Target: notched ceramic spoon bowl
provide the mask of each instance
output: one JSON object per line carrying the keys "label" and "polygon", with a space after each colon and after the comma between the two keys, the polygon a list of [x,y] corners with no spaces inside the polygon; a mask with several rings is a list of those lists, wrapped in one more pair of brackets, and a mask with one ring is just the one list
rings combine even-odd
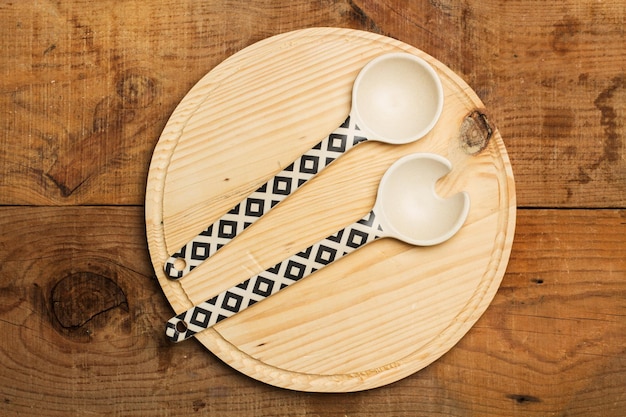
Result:
{"label": "notched ceramic spoon bowl", "polygon": [[462,226],[469,212],[470,202],[468,192],[459,192],[446,200],[435,193],[435,186],[438,179],[446,175],[452,168],[451,164],[446,158],[430,153],[406,155],[391,166],[381,180],[374,210],[381,224],[384,236],[393,237],[413,245],[424,246],[436,245],[447,240],[457,233]]}

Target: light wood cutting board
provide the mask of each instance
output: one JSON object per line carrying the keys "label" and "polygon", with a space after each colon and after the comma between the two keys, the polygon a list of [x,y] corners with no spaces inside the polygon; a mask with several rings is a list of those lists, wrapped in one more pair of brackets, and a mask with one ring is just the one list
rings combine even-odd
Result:
{"label": "light wood cutting board", "polygon": [[[516,210],[514,180],[506,151],[498,131],[490,125],[483,105],[470,87],[443,64],[408,44],[372,33],[336,28],[315,28],[287,33],[263,40],[228,58],[202,78],[181,102],[167,124],[154,151],[147,184],[146,218],[149,249],[158,279],[175,315],[262,271],[364,216],[372,208],[380,178],[388,167],[399,158],[413,152],[435,152],[451,160],[454,170],[437,184],[437,192],[444,197],[463,190],[469,192],[472,206],[466,223],[453,239],[435,247],[415,247],[390,239],[382,239],[368,245],[256,305],[195,336],[199,342],[232,367],[263,382],[289,389],[322,392],[344,392],[368,389],[394,382],[427,366],[454,346],[488,307],[505,272],[513,240]],[[417,142],[400,146],[367,141],[345,154],[179,282],[169,280],[161,270],[167,257],[341,124],[349,114],[352,84],[361,67],[378,55],[399,51],[409,52],[430,62],[443,80],[445,101],[442,117],[431,133]]]}

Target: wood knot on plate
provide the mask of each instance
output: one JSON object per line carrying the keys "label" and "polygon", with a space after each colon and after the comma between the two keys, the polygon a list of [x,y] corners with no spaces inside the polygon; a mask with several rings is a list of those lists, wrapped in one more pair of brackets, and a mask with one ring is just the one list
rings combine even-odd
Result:
{"label": "wood knot on plate", "polygon": [[461,125],[459,136],[460,146],[463,151],[470,155],[475,155],[479,153],[487,147],[493,133],[493,130],[490,125],[486,115],[478,110],[474,110],[466,117]]}

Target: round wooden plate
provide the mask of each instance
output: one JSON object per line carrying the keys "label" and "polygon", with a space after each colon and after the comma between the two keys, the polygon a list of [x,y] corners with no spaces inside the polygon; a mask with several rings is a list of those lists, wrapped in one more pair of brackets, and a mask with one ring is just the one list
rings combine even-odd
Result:
{"label": "round wooden plate", "polygon": [[[218,65],[193,87],[171,116],[154,151],[147,184],[146,217],[149,248],[158,280],[176,314],[262,271],[362,217],[372,208],[381,176],[397,158],[413,152],[435,152],[451,160],[454,170],[437,183],[437,192],[444,197],[463,190],[470,194],[471,207],[468,219],[459,233],[446,243],[431,247],[415,247],[390,239],[381,239],[368,245],[256,305],[195,336],[199,341],[230,366],[260,381],[289,389],[320,392],[358,391],[391,383],[422,369],[453,347],[488,307],[504,275],[513,240],[516,208],[514,183],[511,167],[500,134],[488,124],[483,105],[470,87],[444,65],[408,44],[372,33],[336,28],[313,28],[282,34],[251,45]],[[352,84],[361,67],[378,55],[399,51],[410,52],[431,62],[443,81],[445,97],[443,115],[431,133],[415,143],[395,146],[368,141],[349,151],[179,282],[167,279],[162,268],[167,257],[341,124],[349,114]]]}

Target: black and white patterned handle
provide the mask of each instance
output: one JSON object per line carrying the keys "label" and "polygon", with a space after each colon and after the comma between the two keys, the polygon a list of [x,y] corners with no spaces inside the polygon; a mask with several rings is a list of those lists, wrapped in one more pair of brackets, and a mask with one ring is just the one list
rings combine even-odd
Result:
{"label": "black and white patterned handle", "polygon": [[255,276],[209,299],[170,319],[166,325],[166,335],[172,342],[178,342],[186,339],[198,333],[272,295],[364,245],[382,236],[382,229],[373,210],[368,215],[355,223],[326,238]]}
{"label": "black and white patterned handle", "polygon": [[164,266],[164,270],[167,276],[172,279],[180,279],[216,252],[223,246],[279,203],[341,155],[346,152],[357,144],[366,140],[360,133],[358,126],[348,117],[341,126],[324,139],[271,179],[198,235],[169,257]]}

